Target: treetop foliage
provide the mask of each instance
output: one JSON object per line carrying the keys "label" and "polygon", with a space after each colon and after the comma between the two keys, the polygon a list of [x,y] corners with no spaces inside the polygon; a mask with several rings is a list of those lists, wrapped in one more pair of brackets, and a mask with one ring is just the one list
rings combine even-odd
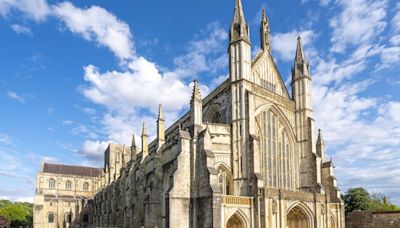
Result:
{"label": "treetop foliage", "polygon": [[33,221],[32,212],[33,214],[33,204],[25,202],[16,202],[14,203],[8,200],[0,200],[0,215],[7,219],[7,220],[11,221],[11,226],[21,226],[32,225]]}
{"label": "treetop foliage", "polygon": [[363,188],[359,187],[360,188],[355,188],[349,189],[343,197],[345,203],[345,207],[346,213],[353,212],[351,211],[357,210],[380,211],[399,211],[400,207],[394,204],[390,203],[389,199],[382,193],[373,193],[371,194]]}

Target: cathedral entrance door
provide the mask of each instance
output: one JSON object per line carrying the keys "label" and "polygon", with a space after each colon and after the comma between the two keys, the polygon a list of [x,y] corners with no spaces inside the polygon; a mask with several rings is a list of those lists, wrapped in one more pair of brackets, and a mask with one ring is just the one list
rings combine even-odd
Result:
{"label": "cathedral entrance door", "polygon": [[307,216],[302,209],[298,207],[294,207],[289,213],[287,216],[287,228],[308,228],[310,227],[309,222],[307,218]]}
{"label": "cathedral entrance door", "polygon": [[239,217],[236,214],[234,215],[228,220],[227,224],[227,228],[245,228],[244,225],[244,224]]}

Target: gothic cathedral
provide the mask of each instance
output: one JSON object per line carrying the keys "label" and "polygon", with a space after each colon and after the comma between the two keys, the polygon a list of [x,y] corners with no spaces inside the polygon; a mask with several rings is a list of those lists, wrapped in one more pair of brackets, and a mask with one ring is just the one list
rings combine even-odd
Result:
{"label": "gothic cathedral", "polygon": [[315,130],[312,105],[312,75],[301,44],[301,38],[297,38],[297,48],[292,69],[291,95],[288,91],[272,57],[269,22],[264,10],[260,28],[261,50],[252,60],[249,27],[244,16],[241,0],[236,0],[233,19],[229,31],[229,69],[230,77],[205,98],[201,97],[198,84],[195,80],[189,111],[168,128],[164,130],[164,118],[161,105],[157,122],[157,138],[149,143],[145,126],[143,126],[141,149],[137,149],[134,137],[130,146],[122,146],[111,144],[105,152],[105,163],[99,179],[98,188],[92,202],[94,227],[210,228],[344,228],[344,206],[334,175],[332,161],[325,161],[324,142],[321,133]]}

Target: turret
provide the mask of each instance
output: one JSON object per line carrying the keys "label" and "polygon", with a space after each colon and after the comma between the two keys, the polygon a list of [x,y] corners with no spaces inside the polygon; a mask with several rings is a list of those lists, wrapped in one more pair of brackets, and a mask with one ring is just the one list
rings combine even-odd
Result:
{"label": "turret", "polygon": [[261,47],[263,51],[266,51],[271,52],[270,34],[270,30],[268,18],[266,14],[266,10],[264,8],[262,12],[262,17],[260,29],[260,35]]}
{"label": "turret", "polygon": [[245,21],[241,0],[236,0],[235,5],[234,16],[231,24],[230,31],[229,61],[230,65],[230,72],[231,80],[234,81],[241,79],[245,79],[249,80],[251,73],[251,47],[249,33],[249,29]]}
{"label": "turret", "polygon": [[316,152],[315,129],[315,122],[312,116],[311,87],[311,79],[309,65],[305,57],[300,36],[297,38],[297,45],[294,63],[292,70],[292,97],[295,102],[295,110],[296,132],[297,140],[300,144],[300,187],[308,191],[320,192],[321,189],[319,185],[314,183],[320,183],[320,158]]}
{"label": "turret", "polygon": [[145,122],[143,122],[142,135],[142,161],[147,157],[148,153],[148,138],[147,131],[145,126]]}
{"label": "turret", "polygon": [[157,122],[157,135],[158,145],[159,147],[165,143],[165,139],[164,122],[165,122],[163,112],[162,106],[160,103],[159,108],[159,110]]}
{"label": "turret", "polygon": [[245,81],[251,81],[251,47],[248,27],[246,23],[241,0],[236,0],[235,5],[234,14],[230,29],[229,60],[229,64],[231,84],[231,114],[232,126],[231,130],[232,134],[232,142],[231,146],[232,152],[232,172],[234,183],[233,194],[238,195],[244,195],[249,194],[248,189],[248,169],[247,162],[248,150],[246,142],[248,142],[248,137],[246,109],[246,90]]}

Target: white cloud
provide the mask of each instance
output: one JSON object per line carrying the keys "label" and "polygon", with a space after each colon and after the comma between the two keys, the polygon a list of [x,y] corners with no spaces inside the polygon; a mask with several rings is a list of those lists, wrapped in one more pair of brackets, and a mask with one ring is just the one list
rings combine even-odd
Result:
{"label": "white cloud", "polygon": [[99,45],[108,47],[116,56],[122,60],[125,59],[129,59],[134,57],[134,46],[131,41],[132,35],[129,28],[129,25],[121,21],[102,7],[95,6],[85,9],[78,8],[69,2],[64,2],[53,6],[53,14],[64,22],[70,31],[81,36],[88,41],[96,41]]}
{"label": "white cloud", "polygon": [[399,64],[398,63],[400,60],[400,47],[390,47],[383,49],[383,50],[381,54],[381,64],[380,69],[385,68],[389,68],[394,67]]}
{"label": "white cloud", "polygon": [[394,35],[390,40],[391,44],[394,45],[400,45],[400,35]]}
{"label": "white cloud", "polygon": [[214,73],[226,68],[228,62],[227,60],[228,58],[226,54],[226,45],[220,45],[228,42],[228,35],[226,29],[220,26],[219,22],[215,22],[209,24],[206,29],[202,31],[198,34],[196,39],[192,40],[186,47],[186,54],[179,56],[174,59],[174,62],[176,66],[174,73],[178,74],[181,77],[185,77],[189,76],[194,77],[198,74],[202,72],[207,72]]}
{"label": "white cloud", "polygon": [[27,17],[36,21],[41,21],[45,20],[50,13],[50,9],[48,4],[46,0],[3,0],[1,1],[0,2],[0,15],[4,17],[8,16],[10,12],[15,10],[20,12],[22,13]]}
{"label": "white cloud", "polygon": [[14,99],[20,102],[21,103],[25,103],[25,98],[21,95],[20,95],[13,91],[8,91],[7,94],[8,97],[12,99]]}
{"label": "white cloud", "polygon": [[156,108],[161,102],[165,106],[167,110],[178,110],[187,104],[190,94],[190,88],[176,77],[176,75],[167,73],[165,74],[160,73],[154,63],[148,61],[142,57],[131,62],[129,66],[132,71],[122,72],[115,71],[102,73],[95,67],[91,65],[85,67],[85,71],[84,78],[90,85],[82,90],[83,94],[89,99],[94,102],[105,106],[110,110],[123,110],[134,109],[139,107],[144,108]]}
{"label": "white cloud", "polygon": [[109,143],[110,142],[92,141],[88,140],[84,142],[82,147],[80,151],[80,153],[81,153],[88,157],[87,158],[98,161],[102,161],[104,157],[104,152],[107,147]]}
{"label": "white cloud", "polygon": [[[226,32],[216,23],[211,23],[205,30],[200,32],[195,38],[186,45],[186,52],[174,59],[175,68],[170,70],[166,69],[161,70],[156,64],[140,56],[130,61],[125,70],[121,71],[110,71],[102,72],[93,65],[89,65],[84,68],[84,80],[88,83],[81,87],[81,91],[87,99],[106,108],[106,112],[101,114],[100,121],[102,132],[105,136],[105,141],[86,141],[84,147],[81,151],[89,157],[93,154],[94,149],[102,149],[93,145],[104,145],[108,142],[114,142],[122,144],[130,144],[133,132],[139,140],[142,123],[145,122],[152,139],[155,133],[155,124],[159,104],[163,105],[166,122],[167,126],[177,119],[184,109],[188,107],[192,90],[192,82],[184,80],[189,76],[193,77],[205,71],[220,76],[219,72],[226,67],[227,61],[225,43],[227,36]],[[202,95],[208,94],[209,88],[201,85]],[[88,145],[92,145],[91,150],[87,149]],[[226,76],[222,76],[217,78],[221,80]],[[96,152],[102,154],[103,151]]]}
{"label": "white cloud", "polygon": [[396,11],[395,15],[392,20],[392,26],[394,30],[394,31],[399,32],[400,32],[400,3],[397,3],[396,6]]}
{"label": "white cloud", "polygon": [[387,9],[387,0],[337,0],[338,4],[342,7],[343,11],[338,15],[331,19],[330,24],[333,30],[333,34],[331,40],[332,44],[331,51],[341,53],[345,52],[348,46],[353,45],[359,45],[363,43],[369,43],[381,33],[383,32],[387,24],[385,20]]}
{"label": "white cloud", "polygon": [[312,58],[314,51],[311,46],[312,43],[316,37],[315,32],[311,30],[299,31],[294,30],[294,31],[286,33],[278,33],[272,34],[271,41],[272,49],[272,53],[277,54],[277,58],[285,61],[294,61],[297,42],[298,35],[301,35],[303,48],[306,50],[308,58]]}
{"label": "white cloud", "polygon": [[59,159],[51,156],[45,156],[41,158],[41,161],[48,163],[55,163],[59,161]]}
{"label": "white cloud", "polygon": [[28,27],[22,25],[16,24],[12,24],[14,25],[11,25],[12,30],[18,34],[23,34],[31,36],[33,35],[31,29]]}
{"label": "white cloud", "polygon": [[74,121],[70,120],[63,120],[62,123],[64,125],[70,125],[74,124]]}

